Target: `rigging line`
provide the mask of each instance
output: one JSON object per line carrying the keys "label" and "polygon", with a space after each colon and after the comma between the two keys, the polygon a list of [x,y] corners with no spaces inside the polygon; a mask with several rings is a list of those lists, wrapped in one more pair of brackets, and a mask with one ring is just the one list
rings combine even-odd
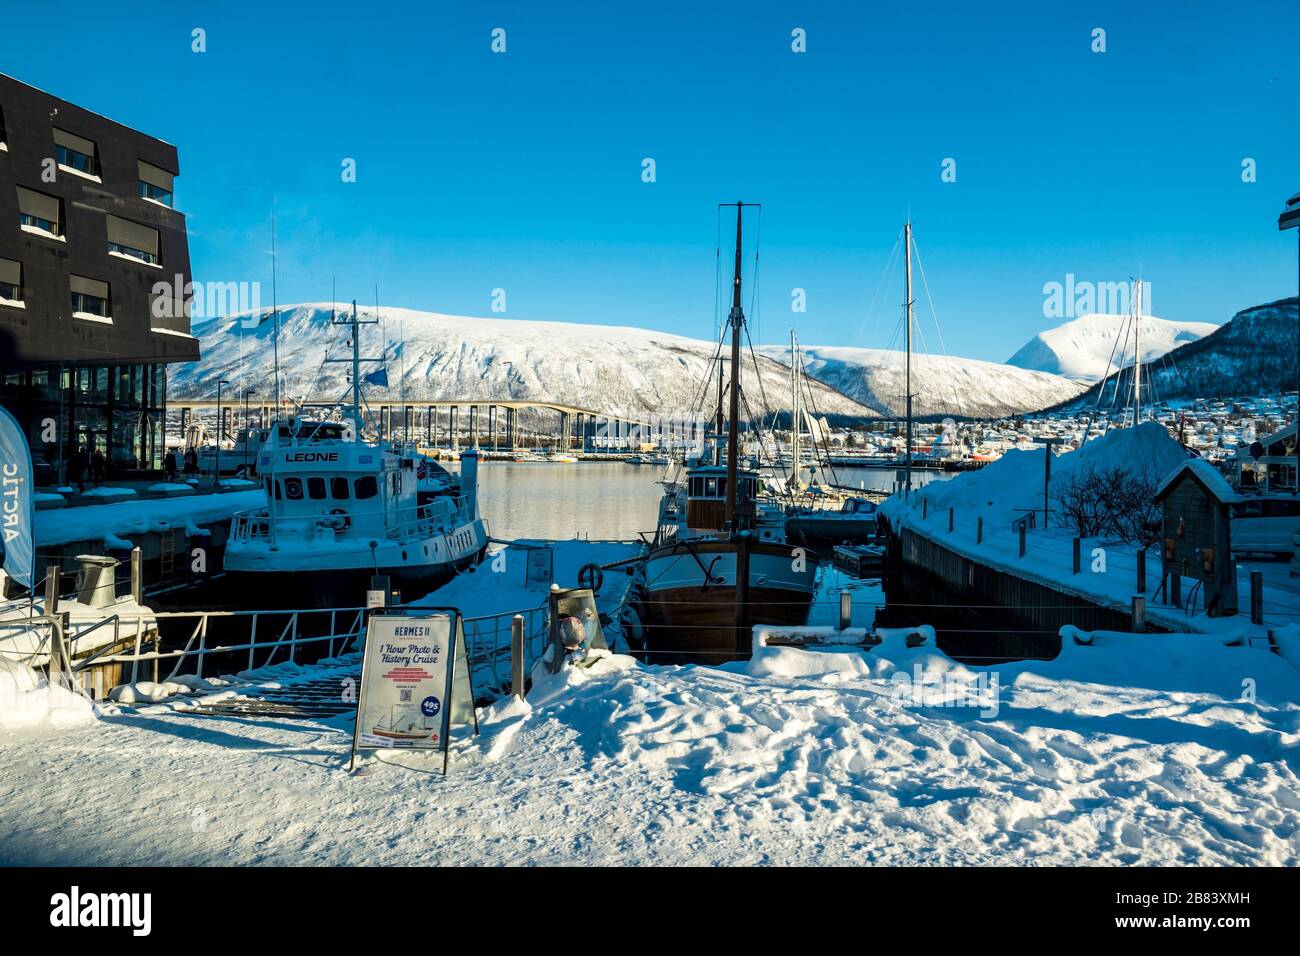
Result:
{"label": "rigging line", "polygon": [[[830,453],[828,442],[828,429],[821,429],[823,450],[825,454],[825,467],[829,468],[834,486],[838,486],[840,482]],[[801,354],[798,360],[801,373],[801,378],[807,388],[807,393],[810,407],[812,408],[814,417],[820,417],[820,411],[817,407],[813,391]]]}
{"label": "rigging line", "polygon": [[[755,372],[755,377],[759,386],[759,396],[765,410],[770,412],[762,376],[759,369],[757,356],[749,332],[747,324],[745,328],[745,337]],[[762,426],[760,421],[760,458],[763,450],[762,433]],[[749,406],[747,399],[742,390],[741,400],[745,402],[747,409]],[[784,465],[778,457],[777,461],[785,475]],[[771,430],[776,430],[774,421]]]}
{"label": "rigging line", "polygon": [[953,391],[958,417],[963,414],[959,392],[956,385],[956,380],[952,373],[952,365],[951,360],[947,352],[941,329],[934,306],[919,249],[913,231],[913,248],[916,252],[917,262],[927,300],[929,304],[933,321],[935,325],[941,348],[953,387]]}
{"label": "rigging line", "polygon": [[859,324],[858,335],[859,340],[863,339],[867,324],[871,318],[881,290],[891,283],[898,263],[898,255],[902,240],[902,230],[900,229],[888,259],[867,310]]}
{"label": "rigging line", "polygon": [[1099,409],[1104,396],[1105,386],[1110,374],[1111,365],[1115,357],[1116,349],[1118,348],[1120,335],[1123,331],[1123,326],[1121,326],[1116,335],[1108,361],[1106,371],[1101,382],[1095,407]]}

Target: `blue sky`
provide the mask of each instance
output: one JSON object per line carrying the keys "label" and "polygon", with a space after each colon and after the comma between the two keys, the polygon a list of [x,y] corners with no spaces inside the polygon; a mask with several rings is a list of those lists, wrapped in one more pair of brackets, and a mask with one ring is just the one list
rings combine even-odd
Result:
{"label": "blue sky", "polygon": [[[269,209],[277,207],[280,303],[328,298],[334,275],[341,295],[414,308],[490,316],[492,289],[506,289],[506,317],[637,325],[708,338],[713,332],[718,201],[763,202],[758,323],[764,341],[783,340],[793,324],[804,343],[885,347],[897,328],[902,278],[877,291],[899,228],[909,210],[948,353],[1002,361],[1043,327],[1044,282],[1125,280],[1141,271],[1152,287],[1156,315],[1222,323],[1240,308],[1296,292],[1297,243],[1274,225],[1285,198],[1300,189],[1300,91],[1295,52],[1300,3],[1180,3],[1140,12],[1123,3],[1050,4],[686,3],[631,4],[263,2],[93,4],[7,1],[0,70],[179,146],[178,208],[186,212],[196,281],[261,280],[270,303]],[[791,29],[807,30],[807,53],[791,52]],[[791,289],[806,289],[807,312],[791,312]],[[489,50],[494,27],[506,29],[506,54]],[[192,28],[206,30],[207,53],[191,52]],[[341,181],[342,159],[356,159],[357,182]],[[1106,29],[1106,53],[1090,51],[1095,27]],[[1257,182],[1241,182],[1245,157],[1257,161]],[[655,159],[657,182],[641,182],[644,157]],[[941,182],[941,162],[955,159],[957,182]],[[927,308],[920,312],[931,350],[938,346]]]}

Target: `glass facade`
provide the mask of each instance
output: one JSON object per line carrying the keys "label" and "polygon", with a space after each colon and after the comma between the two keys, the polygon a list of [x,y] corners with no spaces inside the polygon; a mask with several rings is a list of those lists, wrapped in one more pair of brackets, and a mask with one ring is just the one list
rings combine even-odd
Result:
{"label": "glass facade", "polygon": [[59,482],[62,463],[62,481],[74,480],[79,448],[90,458],[97,450],[103,455],[106,478],[121,477],[132,472],[161,469],[164,450],[165,366],[161,364],[82,366],[60,369],[45,368],[0,372],[0,403],[15,416],[27,434],[39,485]]}

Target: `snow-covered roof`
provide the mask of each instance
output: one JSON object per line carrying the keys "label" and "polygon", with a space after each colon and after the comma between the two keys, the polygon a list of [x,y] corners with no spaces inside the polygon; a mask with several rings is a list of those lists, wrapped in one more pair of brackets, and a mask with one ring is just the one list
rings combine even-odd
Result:
{"label": "snow-covered roof", "polygon": [[1239,496],[1222,475],[1209,461],[1201,458],[1189,458],[1168,474],[1161,482],[1157,489],[1155,496],[1156,501],[1162,500],[1179,477],[1185,473],[1190,473],[1212,494],[1220,501],[1226,503],[1237,500]]}

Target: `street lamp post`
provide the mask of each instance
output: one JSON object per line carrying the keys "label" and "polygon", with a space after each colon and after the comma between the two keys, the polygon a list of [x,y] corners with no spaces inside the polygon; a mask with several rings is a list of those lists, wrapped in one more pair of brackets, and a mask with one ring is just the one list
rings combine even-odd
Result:
{"label": "street lamp post", "polygon": [[[1293,494],[1300,494],[1300,325],[1297,326],[1297,411],[1295,421],[1296,433],[1295,444],[1296,474],[1293,486]],[[1300,242],[1300,191],[1287,200],[1284,210],[1278,220],[1279,230],[1297,229],[1297,238]],[[1300,311],[1300,291],[1298,291],[1297,307]],[[1300,264],[1298,264],[1298,285],[1300,285]]]}
{"label": "street lamp post", "polygon": [[217,385],[217,403],[216,448],[214,474],[213,483],[214,487],[218,485],[220,478],[220,460],[222,433],[222,410],[221,405],[222,385],[231,384],[227,380],[219,379]]}

